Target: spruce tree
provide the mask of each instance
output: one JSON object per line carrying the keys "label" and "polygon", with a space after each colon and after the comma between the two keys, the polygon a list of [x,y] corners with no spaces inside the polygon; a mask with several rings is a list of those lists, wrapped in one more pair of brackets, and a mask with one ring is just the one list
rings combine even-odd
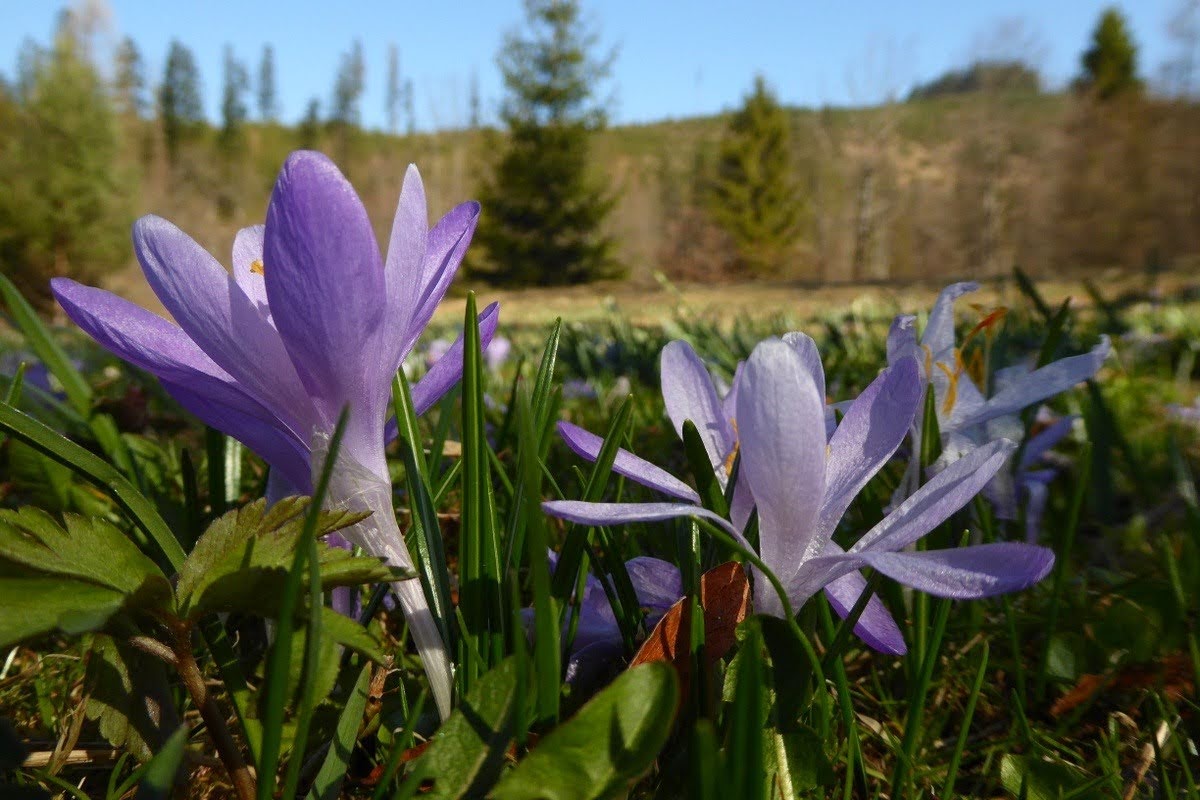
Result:
{"label": "spruce tree", "polygon": [[126,116],[141,117],[149,111],[149,105],[145,96],[146,82],[144,61],[136,44],[130,37],[125,37],[118,46],[114,59],[115,65],[114,87],[118,113]]}
{"label": "spruce tree", "polygon": [[49,278],[61,275],[93,282],[100,273],[123,266],[129,257],[128,225],[130,217],[131,176],[120,168],[117,123],[109,93],[83,45],[66,19],[62,20],[53,47],[27,56],[24,92],[0,107],[0,222],[0,263],[5,273],[27,297],[40,304],[49,302]]}
{"label": "spruce tree", "polygon": [[262,122],[273,122],[277,119],[279,112],[277,94],[273,49],[272,45],[268,44],[264,46],[258,72],[257,95],[258,116]]}
{"label": "spruce tree", "polygon": [[752,274],[776,273],[783,265],[798,235],[803,204],[795,183],[790,124],[787,114],[772,94],[763,78],[758,75],[752,92],[745,97],[742,107],[732,115],[721,143],[709,194],[709,208],[714,220],[733,238],[741,267]]}
{"label": "spruce tree", "polygon": [[1142,85],[1137,73],[1137,47],[1132,38],[1125,18],[1117,8],[1111,7],[1104,11],[1092,35],[1091,45],[1082,56],[1083,75],[1079,81],[1082,87],[1091,91],[1102,100],[1140,91]]}
{"label": "spruce tree", "polygon": [[204,119],[199,70],[192,52],[180,42],[173,40],[169,47],[163,82],[159,90],[159,111],[168,158],[173,163],[177,160],[181,146],[186,140],[196,137],[203,128]]}
{"label": "spruce tree", "polygon": [[244,125],[248,115],[248,109],[243,96],[249,87],[249,76],[245,67],[234,55],[231,46],[226,45],[224,52],[222,107],[222,126],[218,140],[221,149],[227,157],[235,156],[243,144]]}
{"label": "spruce tree", "polygon": [[385,108],[387,119],[388,131],[393,134],[398,133],[403,91],[403,85],[400,79],[399,57],[398,50],[395,44],[390,44],[388,50],[387,79],[385,97]]}
{"label": "spruce tree", "polygon": [[472,264],[475,274],[502,285],[571,284],[618,276],[622,270],[613,257],[613,241],[600,230],[614,202],[609,192],[590,170],[589,143],[592,133],[605,125],[604,109],[593,100],[597,82],[607,76],[612,56],[598,59],[591,54],[597,38],[581,24],[579,4],[573,0],[525,0],[530,33],[510,33],[497,60],[508,92],[499,114],[508,131],[508,144],[481,196],[484,209],[477,238],[486,251],[488,264]]}

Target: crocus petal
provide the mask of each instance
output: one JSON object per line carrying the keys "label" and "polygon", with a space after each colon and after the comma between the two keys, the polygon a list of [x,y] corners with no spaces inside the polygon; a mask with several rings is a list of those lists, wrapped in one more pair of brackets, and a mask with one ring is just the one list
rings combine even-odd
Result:
{"label": "crocus petal", "polygon": [[263,313],[269,315],[269,309],[263,273],[263,245],[265,228],[262,224],[239,229],[235,237],[232,252],[233,275],[237,284],[256,307]]}
{"label": "crocus petal", "polygon": [[799,354],[805,366],[809,370],[822,402],[826,400],[826,380],[820,355],[815,341],[807,334],[797,331],[785,333],[782,338],[787,343]]}
{"label": "crocus petal", "polygon": [[915,330],[916,318],[911,315],[900,315],[895,318],[890,326],[886,341],[887,360],[889,364],[896,363],[903,358],[908,357],[917,358],[923,369],[922,351],[917,341]]}
{"label": "crocus petal", "polygon": [[[619,449],[613,463],[613,471],[642,485],[683,501],[700,505],[699,495],[690,487],[663,469],[623,449]],[[581,457],[595,462],[603,445],[602,438],[568,422],[560,421],[557,426],[560,436],[570,449]]]}
{"label": "crocus petal", "polygon": [[945,353],[953,350],[955,342],[954,325],[954,302],[963,295],[980,289],[977,282],[960,282],[945,287],[940,293],[931,311],[920,342],[931,350],[935,359],[943,358]]}
{"label": "crocus petal", "polygon": [[694,505],[678,503],[597,503],[582,501],[564,501],[546,501],[541,506],[547,514],[575,523],[592,526],[609,526],[639,522],[653,522],[686,517],[704,518],[714,523],[732,535],[744,547],[750,548],[748,542],[728,521],[708,510]]}
{"label": "crocus petal", "polygon": [[469,201],[457,206],[449,212],[429,231],[425,255],[422,266],[422,287],[417,306],[412,318],[410,334],[412,338],[409,349],[430,320],[453,280],[473,236],[480,215],[480,207],[477,202]]}
{"label": "crocus petal", "polygon": [[1067,415],[1056,420],[1029,438],[1021,455],[1020,467],[1022,470],[1030,468],[1040,460],[1042,456],[1057,444],[1070,433],[1077,418],[1073,415]]}
{"label": "crocus petal", "polygon": [[[891,614],[877,595],[873,595],[868,601],[853,630],[858,637],[874,650],[895,655],[907,653],[903,635]],[[866,581],[859,572],[853,571],[835,580],[824,587],[825,594],[836,613],[843,619],[847,617],[866,588]]]}
{"label": "crocus petal", "polygon": [[161,378],[164,389],[184,408],[206,424],[238,440],[260,456],[272,467],[272,475],[277,469],[292,487],[302,487],[305,493],[311,491],[309,456],[307,448],[282,425],[265,422],[262,416],[249,413],[245,410],[217,402],[195,390],[195,384],[178,384]]}
{"label": "crocus petal", "polygon": [[825,540],[816,541],[815,524],[825,490],[825,455],[824,404],[816,388],[812,374],[794,348],[777,338],[758,343],[745,367],[738,402],[738,420],[741,445],[739,479],[749,481],[758,511],[760,539],[759,554],[785,583],[805,558],[824,547]]}
{"label": "crocus petal", "polygon": [[135,222],[133,233],[135,252],[152,289],[188,336],[260,403],[271,408],[300,435],[312,423],[306,396],[278,333],[220,264],[206,251],[173,224],[161,218],[149,216]]}
{"label": "crocus petal", "polygon": [[732,420],[736,419],[736,406],[739,389],[740,380],[744,365],[744,361],[739,361],[736,366],[734,374],[728,391],[722,399],[721,402],[723,414],[726,419]]}
{"label": "crocus petal", "polygon": [[677,340],[668,343],[662,350],[660,367],[662,394],[667,413],[677,433],[682,436],[684,422],[690,420],[695,425],[708,453],[712,466],[718,470],[734,447],[735,437],[731,422],[724,414],[710,375],[699,357],[687,342]]}
{"label": "crocus petal", "polygon": [[679,569],[671,563],[657,558],[643,556],[634,558],[626,562],[626,569],[640,605],[658,611],[664,611],[676,602],[683,594]]}
{"label": "crocus petal", "polygon": [[1045,481],[1032,481],[1021,485],[1026,497],[1025,520],[1026,532],[1026,543],[1035,544],[1039,538],[1041,524],[1048,498],[1048,487]]}
{"label": "crocus petal", "polygon": [[819,530],[824,537],[831,535],[855,496],[892,456],[907,434],[922,399],[922,385],[916,360],[905,357],[876,378],[853,403],[830,440],[826,472],[826,491],[820,514]]}
{"label": "crocus petal", "polygon": [[1015,413],[1033,404],[1067,390],[1079,383],[1093,377],[1103,364],[1111,349],[1109,337],[1102,335],[1100,343],[1087,353],[1077,356],[1061,359],[1034,371],[1017,380],[988,400],[976,413],[961,421],[960,428],[977,424],[1002,416]]}
{"label": "crocus petal", "polygon": [[943,522],[973,498],[1001,468],[1016,446],[1010,441],[1001,439],[991,442],[972,451],[948,466],[901,504],[849,549],[851,554],[873,551],[891,551],[898,550],[918,540]]}
{"label": "crocus petal", "polygon": [[264,245],[266,289],[276,326],[307,390],[319,403],[325,425],[330,429],[343,407],[350,406],[352,417],[346,436],[348,447],[354,437],[355,417],[381,417],[393,373],[379,370],[379,332],[385,308],[385,289],[381,257],[364,207],[348,182],[329,159],[314,152],[298,152],[289,156],[277,180],[268,207]]}
{"label": "crocus petal", "polygon": [[1004,542],[966,547],[922,552],[882,552],[868,551],[861,554],[865,561],[880,572],[907,586],[940,597],[961,600],[984,598],[1024,589],[1038,582],[1048,574],[1054,564],[1054,553],[1047,548],[1020,543]]}
{"label": "crocus petal", "polygon": [[[413,388],[412,392],[415,414],[420,415],[430,408],[456,384],[461,380],[463,367],[464,336],[460,335],[455,341]],[[477,320],[482,348],[486,348],[493,338],[498,324],[499,314],[499,303],[491,303],[479,315]]]}
{"label": "crocus petal", "polygon": [[188,387],[189,391],[212,402],[228,406],[264,424],[284,427],[274,414],[244,392],[225,371],[211,360],[177,325],[109,292],[80,284],[66,278],[55,278],[51,283],[53,293],[70,318],[101,345],[129,363],[153,374],[162,381]]}
{"label": "crocus petal", "polygon": [[384,268],[387,311],[384,318],[385,329],[383,351],[384,367],[390,374],[396,371],[411,344],[408,340],[410,333],[420,334],[411,323],[418,306],[423,284],[422,268],[428,239],[428,216],[425,192],[419,172],[414,164],[407,168],[392,226]]}

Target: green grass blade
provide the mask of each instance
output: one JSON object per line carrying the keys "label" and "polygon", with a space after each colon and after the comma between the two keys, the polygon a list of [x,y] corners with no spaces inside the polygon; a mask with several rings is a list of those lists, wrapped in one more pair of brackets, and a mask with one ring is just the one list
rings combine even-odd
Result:
{"label": "green grass blade", "polygon": [[449,622],[452,608],[449,587],[449,576],[435,502],[430,493],[427,481],[427,467],[408,381],[401,370],[393,380],[393,403],[399,431],[398,446],[405,469],[405,481],[412,517],[412,526],[407,539],[417,552],[417,564],[423,589],[444,640],[451,649],[453,644]]}
{"label": "green grass blade", "polygon": [[958,770],[966,745],[975,708],[981,692],[989,661],[990,648],[986,640],[982,643],[982,654],[979,664],[966,705],[960,729],[947,770],[947,775],[941,797],[947,800],[952,799]]}
{"label": "green grass blade", "polygon": [[[313,542],[321,509],[327,492],[348,415],[348,409],[343,409],[331,438],[328,451],[307,512],[301,537],[297,545],[291,568],[279,601],[279,623],[276,629],[276,637],[268,656],[263,704],[261,757],[258,766],[258,800],[271,800],[275,793],[275,780],[281,752],[281,742],[287,701],[291,653],[292,628],[301,593],[301,586],[310,552],[307,542]],[[303,675],[311,674],[316,660],[310,661],[310,651],[316,647],[311,640],[304,654]],[[303,740],[297,731],[292,759],[302,759]],[[319,606],[315,605],[310,609],[310,639],[313,631],[311,618],[320,616]],[[314,563],[313,572],[317,573],[317,589],[319,593],[319,570]]]}
{"label": "green grass blade", "polygon": [[117,468],[20,411],[6,404],[0,404],[0,429],[70,469],[112,495],[120,507],[157,546],[161,554],[174,572],[184,562],[185,554],[178,540],[154,507]]}
{"label": "green grass blade", "polygon": [[8,278],[0,273],[0,293],[9,309],[12,319],[38,357],[61,384],[70,404],[88,423],[89,427],[104,451],[122,473],[132,477],[136,476],[132,458],[112,418],[94,411],[94,393],[86,379],[74,366],[65,352],[32,308]]}
{"label": "green grass blade", "polygon": [[348,699],[339,716],[335,734],[325,758],[307,796],[308,800],[335,800],[339,795],[357,739],[367,702],[373,665],[368,661],[363,667]]}

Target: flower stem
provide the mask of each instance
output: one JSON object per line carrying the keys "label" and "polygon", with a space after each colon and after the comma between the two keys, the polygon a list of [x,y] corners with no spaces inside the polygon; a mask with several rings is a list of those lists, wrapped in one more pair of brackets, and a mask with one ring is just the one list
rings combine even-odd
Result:
{"label": "flower stem", "polygon": [[216,747],[218,755],[228,771],[239,800],[254,800],[256,793],[255,780],[227,726],[223,715],[214,697],[208,693],[207,687],[192,650],[191,641],[192,628],[190,624],[181,621],[171,625],[174,636],[173,649],[176,669],[201,716]]}

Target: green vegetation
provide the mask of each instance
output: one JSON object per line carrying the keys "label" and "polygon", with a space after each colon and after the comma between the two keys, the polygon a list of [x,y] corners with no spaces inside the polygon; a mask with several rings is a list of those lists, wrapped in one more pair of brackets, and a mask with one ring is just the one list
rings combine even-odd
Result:
{"label": "green vegetation", "polygon": [[604,111],[593,100],[598,84],[608,72],[608,60],[593,57],[594,36],[585,29],[576,0],[526,0],[526,15],[533,30],[527,38],[515,33],[508,37],[498,60],[508,94],[500,115],[509,135],[490,181],[483,186],[480,199],[488,211],[481,219],[477,239],[485,253],[486,263],[472,262],[471,274],[499,285],[574,284],[619,276],[623,270],[613,257],[613,239],[601,229],[615,200],[591,167],[589,153],[592,134],[604,126]]}
{"label": "green vegetation", "polygon": [[752,92],[744,98],[742,107],[732,115],[720,144],[708,196],[709,214],[734,239],[741,268],[750,275],[777,274],[790,255],[791,245],[797,240],[804,200],[793,178],[795,171],[789,118],[768,87],[763,76],[757,76]]}

